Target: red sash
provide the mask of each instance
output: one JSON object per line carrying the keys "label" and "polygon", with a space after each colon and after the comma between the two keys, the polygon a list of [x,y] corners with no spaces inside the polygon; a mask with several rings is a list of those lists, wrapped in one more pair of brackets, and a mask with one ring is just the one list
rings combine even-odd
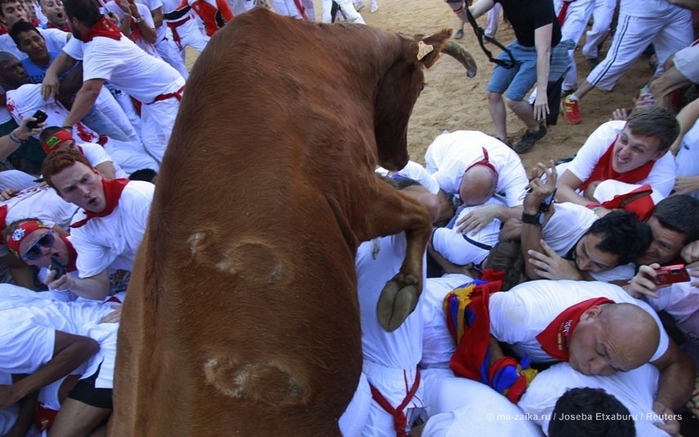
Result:
{"label": "red sash", "polygon": [[394,422],[394,427],[397,437],[406,437],[407,418],[404,411],[405,408],[414,396],[418,389],[420,381],[420,374],[419,369],[416,369],[416,375],[413,386],[412,386],[404,399],[398,407],[394,408],[391,404],[374,386],[370,384],[370,389],[372,394],[372,398],[387,412],[393,416]]}
{"label": "red sash", "polygon": [[567,17],[567,13],[570,3],[575,0],[572,0],[568,1],[564,0],[562,6],[562,7],[557,17],[559,24],[562,27],[565,21],[566,15]]}
{"label": "red sash", "polygon": [[124,178],[109,180],[102,179],[102,183],[104,191],[106,206],[102,211],[97,213],[85,210],[86,218],[71,225],[71,228],[78,228],[86,224],[89,220],[93,218],[106,216],[112,213],[118,204],[121,195],[124,189],[129,182],[129,180]]}
{"label": "red sash", "polygon": [[616,180],[627,183],[634,184],[646,179],[656,162],[651,160],[636,169],[623,173],[619,173],[614,170],[612,164],[614,145],[618,139],[618,135],[599,160],[595,166],[589,178],[580,185],[579,190],[584,191],[590,183],[597,181],[602,181],[610,179]]}
{"label": "red sash", "polygon": [[583,313],[590,308],[604,304],[611,303],[616,303],[611,300],[606,298],[592,298],[584,301],[570,307],[565,310],[554,319],[536,338],[546,353],[553,358],[558,360],[567,362],[569,359],[569,354],[568,349],[573,332],[580,320]]}

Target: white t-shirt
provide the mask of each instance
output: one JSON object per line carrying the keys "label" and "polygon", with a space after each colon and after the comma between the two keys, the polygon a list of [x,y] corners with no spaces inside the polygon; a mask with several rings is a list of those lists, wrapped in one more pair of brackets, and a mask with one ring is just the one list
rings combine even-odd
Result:
{"label": "white t-shirt", "polygon": [[427,150],[425,156],[427,171],[433,175],[444,192],[448,194],[458,194],[465,170],[476,162],[484,159],[483,147],[488,151],[489,161],[497,171],[499,176],[496,192],[505,194],[506,202],[509,207],[521,205],[523,197],[528,181],[527,175],[520,158],[511,148],[495,138],[478,131],[457,131],[450,133],[444,133],[437,137]]}
{"label": "white t-shirt", "polygon": [[455,376],[449,369],[431,369],[423,372],[423,382],[425,386],[425,402],[429,416],[422,435],[426,437],[476,437],[497,436],[520,437],[537,437],[543,435],[538,425],[528,419],[519,407],[485,384],[465,378]]}
{"label": "white t-shirt", "polygon": [[[695,122],[695,123],[684,136],[676,157],[677,168],[676,177],[699,176],[699,122]],[[699,190],[690,194],[696,198],[699,198]]]}
{"label": "white t-shirt", "polygon": [[56,194],[55,190],[45,184],[31,187],[20,191],[14,196],[7,200],[0,201],[0,206],[7,206],[7,214],[3,228],[16,220],[35,217],[39,219],[47,226],[59,225],[65,229],[69,226],[73,217],[77,211],[78,207],[64,200]]}
{"label": "white t-shirt", "polygon": [[[45,100],[41,95],[41,84],[25,84],[18,88],[7,92],[7,107],[15,121],[19,124],[24,117],[32,116],[38,110],[44,111],[47,115],[46,126],[63,126],[66,118],[70,112],[60,103],[53,99]],[[80,121],[73,126],[72,134],[74,139],[79,139],[86,142],[95,142],[99,140],[99,135]],[[37,140],[39,135],[34,135]]]}
{"label": "white t-shirt", "polygon": [[381,291],[389,280],[398,273],[405,256],[406,244],[405,233],[400,233],[392,236],[382,237],[362,243],[358,248],[355,263],[357,272],[358,294],[361,319],[363,352],[365,359],[386,367],[401,369],[412,369],[416,367],[422,355],[422,316],[419,303],[415,310],[398,329],[389,333],[379,325],[376,312],[376,307]]}
{"label": "white t-shirt", "polygon": [[0,190],[8,188],[20,190],[34,186],[36,177],[16,169],[12,169],[8,170],[0,171]]}
{"label": "white t-shirt", "polygon": [[[612,145],[618,135],[626,125],[626,121],[610,121],[603,124],[592,133],[567,167],[567,171],[569,171],[579,179],[584,182],[590,177],[596,164]],[[655,162],[647,178],[637,182],[638,186],[649,184],[663,196],[668,196],[674,186],[675,176],[675,160],[672,153],[667,152]]]}
{"label": "white t-shirt", "polygon": [[40,296],[30,297],[5,293],[4,289],[21,288],[8,284],[0,284],[0,291],[3,295],[0,304],[0,371],[16,374],[32,374],[53,358],[56,331],[60,331],[92,338],[100,343],[100,349],[88,362],[82,377],[87,377],[93,375],[101,363],[102,365],[96,384],[97,388],[111,388],[113,375],[113,363],[116,352],[116,336],[118,323],[99,324],[99,320],[113,310],[110,305],[104,305],[100,302],[63,302],[47,299]]}
{"label": "white t-shirt", "polygon": [[[132,32],[129,36],[136,45],[152,56],[159,58],[161,57],[157,52],[153,44],[144,40],[139,30],[137,33]],[[154,22],[150,10],[144,4],[136,3],[135,4],[144,22],[151,28],[155,29]],[[113,0],[106,3],[104,7],[106,11],[114,13],[120,20],[123,20],[124,12],[118,4]],[[132,25],[137,25],[133,20]],[[156,33],[156,42],[157,40],[157,31]]]}
{"label": "white t-shirt", "polygon": [[[432,175],[428,173],[424,167],[418,163],[413,161],[409,161],[404,168],[400,170],[397,174],[416,180],[425,188],[433,194],[437,194],[440,188],[439,185]],[[381,167],[380,167],[375,171],[385,177],[389,171]]]}
{"label": "white t-shirt", "polygon": [[[491,249],[499,240],[499,235],[501,224],[500,219],[495,219],[490,222],[480,231],[474,235],[470,232],[466,234],[458,232],[455,225],[451,228],[447,227],[434,228],[431,238],[432,247],[438,253],[451,263],[458,265],[465,265],[469,263],[480,264],[489,254]],[[465,207],[461,209],[454,222],[455,224],[462,218],[474,210],[483,206],[492,204],[499,205],[503,205],[501,198],[492,197],[482,205]]]}
{"label": "white t-shirt", "polygon": [[489,305],[491,328],[491,334],[500,341],[511,345],[519,356],[528,355],[534,363],[556,362],[541,347],[536,338],[562,311],[578,303],[592,298],[605,297],[617,303],[628,303],[636,305],[648,312],[655,320],[660,331],[660,338],[656,351],[650,361],[657,361],[668,349],[669,339],[655,311],[644,302],[633,298],[617,285],[600,282],[557,280],[536,280],[523,283],[506,292],[493,293],[490,297]]}
{"label": "white t-shirt", "polygon": [[647,364],[627,372],[621,372],[608,376],[586,376],[576,371],[567,363],[559,363],[538,374],[534,379],[518,403],[519,407],[534,418],[548,436],[549,424],[556,402],[569,389],[581,387],[599,388],[614,396],[629,410],[630,416],[634,421],[637,436],[649,436],[665,437],[669,435],[652,424],[661,421],[652,408],[658,385],[659,372],[653,365]]}
{"label": "white t-shirt", "polygon": [[118,165],[106,151],[103,146],[95,143],[80,143],[79,146],[82,152],[93,167],[105,162],[111,162],[114,168],[116,178],[128,178],[128,174]]}
{"label": "white t-shirt", "polygon": [[[48,29],[36,28],[46,41],[47,50],[50,52],[60,52],[67,42],[71,35],[70,34],[59,29],[52,28]],[[17,48],[9,33],[0,35],[0,51],[8,52],[21,61],[27,58],[28,56]]]}
{"label": "white t-shirt", "polygon": [[[123,190],[117,206],[112,213],[104,217],[93,218],[81,227],[71,229],[71,241],[78,255],[76,265],[81,278],[92,277],[107,269],[132,271],[135,257],[144,234],[154,190],[154,185],[148,182],[138,181],[130,181]],[[79,222],[85,218],[85,211],[79,211],[73,219],[73,223]]]}
{"label": "white t-shirt", "polygon": [[174,93],[184,86],[185,80],[175,69],[161,59],[156,58],[147,54],[126,37],[122,36],[119,41],[105,37],[96,37],[90,42],[84,43],[76,38],[71,39],[65,47],[64,51],[75,59],[83,59],[83,80],[102,79],[110,82],[130,96],[146,104],[152,103],[158,95],[169,93]]}
{"label": "white t-shirt", "polygon": [[560,256],[565,256],[577,243],[598,217],[593,211],[583,206],[568,202],[554,203],[554,213],[542,229],[541,234],[544,241]]}
{"label": "white t-shirt", "polygon": [[657,311],[665,311],[673,317],[681,331],[687,335],[694,342],[699,344],[699,289],[691,285],[691,282],[678,283],[673,284],[668,287],[658,289],[658,293],[659,297],[657,299],[649,297],[644,299],[651,307]]}
{"label": "white t-shirt", "polygon": [[[140,0],[136,3],[144,4],[150,12],[152,18],[152,12],[160,8],[163,8],[161,12],[165,13],[163,6],[163,2],[160,0]],[[164,20],[160,27],[156,28],[156,44],[166,37],[167,30],[167,26]]]}
{"label": "white t-shirt", "polygon": [[422,294],[420,307],[423,314],[423,354],[419,367],[426,368],[439,368],[448,369],[450,360],[456,349],[456,344],[447,327],[447,320],[443,308],[443,301],[445,296],[456,288],[473,281],[474,280],[463,274],[448,274],[438,278],[427,278],[426,284]]}

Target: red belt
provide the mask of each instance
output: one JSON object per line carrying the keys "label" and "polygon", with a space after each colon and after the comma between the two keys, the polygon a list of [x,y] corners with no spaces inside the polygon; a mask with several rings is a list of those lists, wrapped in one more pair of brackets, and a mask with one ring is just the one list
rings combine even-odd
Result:
{"label": "red belt", "polygon": [[179,101],[181,101],[183,91],[185,87],[184,84],[182,87],[175,92],[162,94],[157,96],[150,104],[160,101],[166,100],[171,98],[175,98]]}
{"label": "red belt", "polygon": [[187,17],[181,20],[173,22],[166,22],[166,24],[171,30],[173,35],[173,39],[176,44],[181,51],[183,48],[181,44],[181,39],[177,31],[177,27],[182,25],[191,19],[191,16],[187,16]]}
{"label": "red belt", "polygon": [[374,386],[370,384],[370,389],[372,394],[372,398],[387,412],[393,416],[394,422],[394,427],[397,437],[406,437],[407,418],[404,411],[403,411],[410,401],[411,401],[418,389],[420,380],[420,374],[419,369],[416,369],[416,375],[414,383],[404,399],[398,407],[394,408],[390,403]]}

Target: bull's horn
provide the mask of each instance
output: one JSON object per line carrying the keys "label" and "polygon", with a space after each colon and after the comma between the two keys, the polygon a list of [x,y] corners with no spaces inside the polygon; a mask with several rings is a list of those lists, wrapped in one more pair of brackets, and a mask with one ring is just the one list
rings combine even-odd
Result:
{"label": "bull's horn", "polygon": [[446,42],[441,51],[453,57],[464,66],[467,70],[467,77],[472,78],[477,74],[477,65],[475,61],[471,55],[464,49],[464,47],[452,40]]}

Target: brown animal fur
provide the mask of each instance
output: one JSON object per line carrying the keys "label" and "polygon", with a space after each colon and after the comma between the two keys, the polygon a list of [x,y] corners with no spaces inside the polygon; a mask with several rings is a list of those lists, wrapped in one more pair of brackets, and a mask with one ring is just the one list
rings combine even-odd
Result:
{"label": "brown animal fur", "polygon": [[110,436],[340,436],[337,422],[352,397],[360,375],[362,360],[354,256],[360,242],[406,230],[409,242],[406,260],[390,291],[405,306],[395,318],[405,318],[413,308],[423,284],[407,285],[421,273],[421,259],[431,226],[427,209],[373,176],[376,163],[393,170],[402,168],[408,160],[406,137],[408,119],[424,80],[422,70],[435,62],[451,31],[446,30],[423,40],[437,49],[418,62],[416,40],[360,25],[324,25],[298,21],[259,9],[239,15],[214,36],[192,71],[161,170],[145,238],[139,251],[122,315],[115,381],[115,408],[110,427]]}

